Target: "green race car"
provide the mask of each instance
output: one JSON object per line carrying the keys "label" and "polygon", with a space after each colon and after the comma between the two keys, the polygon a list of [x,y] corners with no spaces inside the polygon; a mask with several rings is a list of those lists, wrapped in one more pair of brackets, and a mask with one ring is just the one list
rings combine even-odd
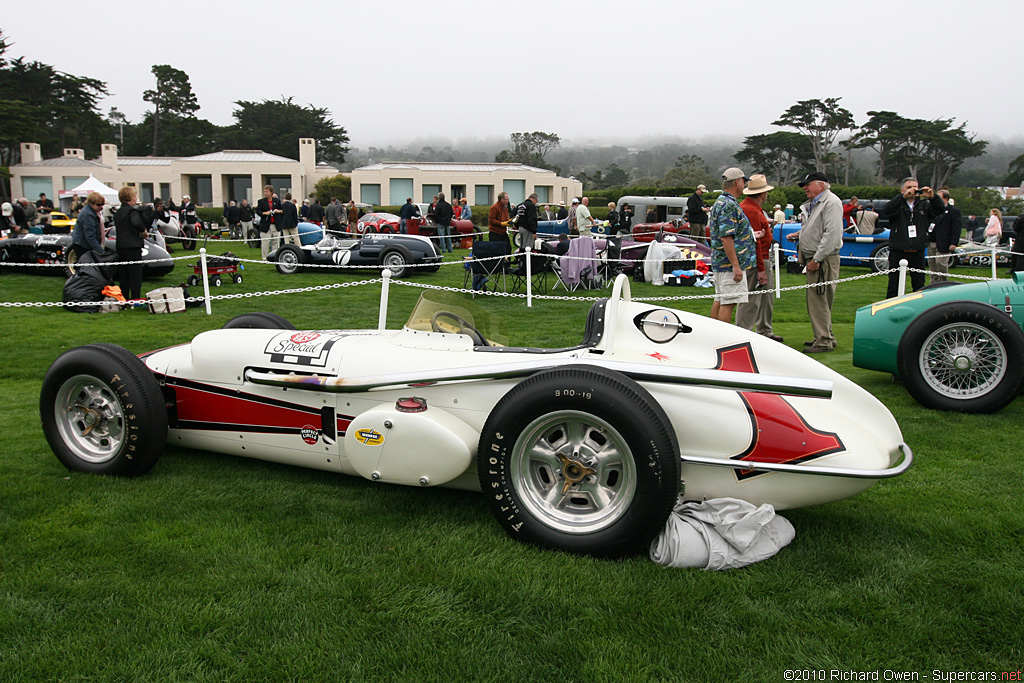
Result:
{"label": "green race car", "polygon": [[1020,394],[1024,381],[1024,272],[1015,272],[1012,278],[966,284],[951,282],[933,285],[914,293],[864,306],[856,312],[852,363],[857,367],[889,372],[901,379],[914,399],[927,408],[974,413],[990,413],[1002,409]]}

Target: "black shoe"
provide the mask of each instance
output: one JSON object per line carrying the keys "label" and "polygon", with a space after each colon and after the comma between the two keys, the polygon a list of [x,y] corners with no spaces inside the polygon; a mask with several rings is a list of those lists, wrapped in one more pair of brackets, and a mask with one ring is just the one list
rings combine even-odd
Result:
{"label": "black shoe", "polygon": [[763,335],[772,340],[780,343],[784,342],[784,338],[781,336],[771,334],[767,335]]}

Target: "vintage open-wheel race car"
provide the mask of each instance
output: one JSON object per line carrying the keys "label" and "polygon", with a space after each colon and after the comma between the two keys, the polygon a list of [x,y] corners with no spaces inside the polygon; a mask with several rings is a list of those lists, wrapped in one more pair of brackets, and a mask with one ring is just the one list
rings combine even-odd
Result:
{"label": "vintage open-wheel race car", "polygon": [[402,330],[296,330],[284,318],[268,313],[247,313],[182,345],[137,356],[116,345],[98,344],[70,349],[55,360],[43,380],[40,403],[44,433],[56,456],[71,470],[126,476],[142,475],[156,464],[166,444],[285,463],[363,477],[372,482],[481,490],[501,527],[514,538],[548,548],[605,557],[642,553],[663,527],[680,494],[689,501],[729,496],[784,509],[827,503],[849,497],[908,469],[913,458],[893,417],[870,393],[827,367],[777,342],[707,317],[631,300],[627,277],[619,275],[609,297],[593,303],[579,345],[555,349],[504,346],[496,318],[454,293],[426,291]]}

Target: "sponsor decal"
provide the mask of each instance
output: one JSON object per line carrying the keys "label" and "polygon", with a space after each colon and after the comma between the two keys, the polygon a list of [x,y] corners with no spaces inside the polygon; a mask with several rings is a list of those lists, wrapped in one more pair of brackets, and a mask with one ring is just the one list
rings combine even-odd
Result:
{"label": "sponsor decal", "polygon": [[315,445],[319,439],[319,430],[311,425],[304,425],[301,429],[300,433],[303,440],[306,444]]}
{"label": "sponsor decal", "polygon": [[650,357],[654,358],[660,362],[670,360],[670,357],[664,355],[659,352],[656,352],[651,354],[646,354]]}
{"label": "sponsor decal", "polygon": [[[820,430],[808,424],[800,412],[781,396],[776,394],[739,391],[739,396],[745,405],[751,426],[751,441],[741,453],[729,457],[735,460],[749,460],[761,462],[798,464],[847,450],[837,433]],[[750,343],[743,343],[735,346],[717,349],[718,360],[715,369],[739,372],[759,373]],[[738,482],[762,476],[769,473],[750,470],[733,470]]]}
{"label": "sponsor decal", "polygon": [[377,446],[383,444],[384,440],[384,435],[372,428],[357,429],[354,435],[357,440],[361,443],[368,446]]}

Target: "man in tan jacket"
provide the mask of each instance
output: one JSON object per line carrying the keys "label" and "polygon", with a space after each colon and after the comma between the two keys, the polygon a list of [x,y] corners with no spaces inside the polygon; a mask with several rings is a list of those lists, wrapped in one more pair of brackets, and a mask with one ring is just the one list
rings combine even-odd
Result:
{"label": "man in tan jacket", "polygon": [[819,353],[832,351],[837,344],[832,330],[831,313],[836,285],[823,283],[837,281],[839,274],[839,251],[842,244],[843,224],[843,208],[841,200],[831,191],[827,177],[818,171],[807,174],[798,184],[804,190],[808,201],[800,206],[803,218],[798,247],[800,262],[806,265],[807,284],[806,295],[808,314],[814,336],[813,340],[805,343],[804,353]]}

